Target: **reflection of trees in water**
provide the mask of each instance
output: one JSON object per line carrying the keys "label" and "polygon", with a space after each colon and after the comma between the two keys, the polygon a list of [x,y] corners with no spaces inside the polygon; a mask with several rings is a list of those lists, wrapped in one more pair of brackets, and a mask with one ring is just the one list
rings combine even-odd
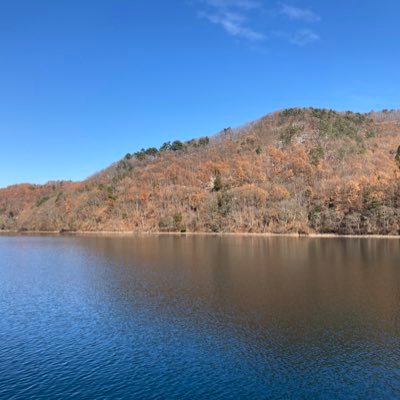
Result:
{"label": "reflection of trees in water", "polygon": [[[156,365],[159,357],[165,362],[173,364],[181,359],[189,359],[196,365],[214,364],[216,370],[220,370],[225,361],[229,368],[257,380],[267,388],[274,388],[277,381],[287,388],[314,385],[316,380],[337,379],[337,385],[345,387],[348,383],[360,381],[359,371],[355,374],[351,365],[366,366],[381,364],[385,367],[373,380],[381,382],[392,377],[399,358],[399,282],[398,256],[400,243],[396,240],[352,239],[324,239],[242,236],[161,236],[74,238],[93,259],[89,258],[87,278],[93,280],[101,307],[109,312],[109,326],[124,330],[124,334],[133,342],[145,343],[145,351],[152,352]],[[114,329],[109,328],[111,335],[115,335]]]}
{"label": "reflection of trees in water", "polygon": [[237,324],[256,323],[262,328],[273,325],[289,331],[293,324],[307,332],[316,324],[334,326],[348,319],[353,324],[376,321],[382,318],[393,321],[399,320],[400,282],[398,266],[399,242],[395,240],[355,239],[319,239],[279,237],[223,236],[175,236],[163,235],[113,238],[95,237],[82,239],[89,250],[107,259],[111,266],[107,271],[109,281],[125,295],[132,290],[134,296],[142,295],[162,307],[195,320],[197,316],[209,320],[216,317]]}

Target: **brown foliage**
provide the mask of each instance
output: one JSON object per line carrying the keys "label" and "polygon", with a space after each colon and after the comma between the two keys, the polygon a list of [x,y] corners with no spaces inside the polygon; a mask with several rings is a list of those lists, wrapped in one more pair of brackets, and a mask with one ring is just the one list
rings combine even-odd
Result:
{"label": "brown foliage", "polygon": [[22,230],[143,231],[283,232],[330,232],[348,234],[400,234],[400,171],[398,167],[398,151],[400,140],[400,129],[398,113],[384,114],[374,113],[367,115],[310,109],[290,109],[270,115],[240,129],[221,133],[202,145],[191,145],[192,141],[176,150],[167,150],[144,157],[127,157],[81,183],[55,182],[40,186],[24,184],[0,190],[0,230]]}

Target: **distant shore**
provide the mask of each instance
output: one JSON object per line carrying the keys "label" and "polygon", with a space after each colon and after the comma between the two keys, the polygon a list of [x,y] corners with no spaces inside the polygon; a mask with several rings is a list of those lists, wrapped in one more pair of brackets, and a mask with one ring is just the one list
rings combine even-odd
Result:
{"label": "distant shore", "polygon": [[378,235],[374,234],[358,235],[345,235],[329,233],[330,234],[314,233],[307,234],[291,233],[257,233],[235,232],[219,232],[215,233],[211,232],[147,232],[125,231],[20,231],[5,230],[0,231],[0,235],[7,236],[116,236],[123,237],[146,236],[213,236],[217,237],[228,236],[259,237],[280,237],[303,238],[346,238],[369,239],[400,239],[400,235]]}

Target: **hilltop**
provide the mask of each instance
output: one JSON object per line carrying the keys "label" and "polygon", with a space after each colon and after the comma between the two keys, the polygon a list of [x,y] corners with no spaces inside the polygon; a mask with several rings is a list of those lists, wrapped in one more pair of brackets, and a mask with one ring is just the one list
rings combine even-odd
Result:
{"label": "hilltop", "polygon": [[187,232],[268,232],[281,233],[400,234],[400,111],[387,110],[365,114],[308,108],[292,108],[273,113],[237,129],[227,128],[210,138],[204,137],[183,143],[179,141],[165,143],[159,148],[144,149],[133,154],[127,153],[125,157],[104,170],[81,182],[53,182],[43,185],[16,185],[0,190],[0,230],[28,231],[127,231],[150,232],[164,231]]}

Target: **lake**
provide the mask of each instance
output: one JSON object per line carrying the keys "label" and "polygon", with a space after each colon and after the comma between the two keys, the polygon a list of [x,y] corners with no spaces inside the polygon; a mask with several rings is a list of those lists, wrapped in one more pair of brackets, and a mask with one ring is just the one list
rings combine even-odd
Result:
{"label": "lake", "polygon": [[306,238],[233,236],[154,236],[114,237],[0,236],[0,399],[342,399],[400,399],[400,240],[380,239]]}

